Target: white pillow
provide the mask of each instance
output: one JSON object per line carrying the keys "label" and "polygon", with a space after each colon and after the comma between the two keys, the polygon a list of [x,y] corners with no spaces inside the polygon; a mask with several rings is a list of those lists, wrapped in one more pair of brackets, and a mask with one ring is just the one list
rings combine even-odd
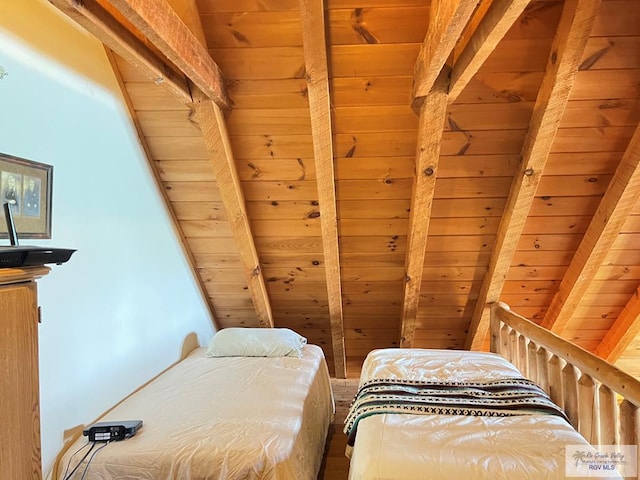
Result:
{"label": "white pillow", "polygon": [[306,338],[287,328],[248,328],[234,327],[220,330],[214,336],[207,351],[207,356],[214,357],[244,356],[249,357],[279,357],[286,356],[298,358],[302,356],[302,349],[307,342]]}

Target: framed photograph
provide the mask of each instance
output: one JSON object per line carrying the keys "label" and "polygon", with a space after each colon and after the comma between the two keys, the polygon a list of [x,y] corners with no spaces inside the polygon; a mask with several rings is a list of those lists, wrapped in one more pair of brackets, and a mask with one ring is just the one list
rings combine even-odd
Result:
{"label": "framed photograph", "polygon": [[28,238],[51,238],[52,181],[53,166],[0,153],[0,212],[0,238],[8,238],[7,228],[3,204],[8,203],[11,209],[16,231],[19,239]]}

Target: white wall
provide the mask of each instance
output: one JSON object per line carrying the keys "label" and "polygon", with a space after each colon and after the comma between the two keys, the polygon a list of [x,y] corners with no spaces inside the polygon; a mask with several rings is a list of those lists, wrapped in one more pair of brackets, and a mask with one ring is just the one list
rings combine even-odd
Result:
{"label": "white wall", "polygon": [[[148,379],[179,359],[183,340],[193,331],[205,345],[214,331],[209,316],[191,276],[118,95],[102,45],[60,18],[44,0],[0,2],[0,66],[9,73],[0,82],[0,152],[53,165],[53,214],[52,239],[44,241],[26,240],[22,243],[78,249],[67,264],[52,267],[50,274],[39,281],[39,302],[41,306],[40,351],[41,424],[43,468],[46,474],[63,443],[63,431],[91,421]],[[29,30],[48,32],[50,44],[47,58],[31,39]],[[73,55],[76,64],[85,65],[86,71],[71,70],[63,60]],[[62,46],[58,59],[55,44]],[[20,34],[20,20],[26,33]]]}

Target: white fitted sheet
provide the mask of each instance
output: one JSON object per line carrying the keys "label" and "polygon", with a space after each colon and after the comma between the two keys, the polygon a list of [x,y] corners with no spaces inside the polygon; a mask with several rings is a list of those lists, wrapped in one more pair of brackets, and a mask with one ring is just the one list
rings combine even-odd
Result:
{"label": "white fitted sheet", "polygon": [[[325,358],[321,349],[314,345],[306,345],[301,358],[281,357],[275,358],[245,357],[210,358],[205,356],[205,348],[198,349],[185,359],[123,402],[100,420],[125,420],[142,419],[144,424],[136,436],[123,441],[111,443],[97,453],[90,464],[86,478],[99,480],[116,479],[316,479],[322,459],[327,432],[334,413],[334,405]],[[58,465],[56,478],[62,479],[70,456],[88,440],[83,437],[68,448]],[[85,453],[85,449],[71,460],[71,470]],[[80,479],[84,469],[82,465],[72,478]]]}
{"label": "white fitted sheet", "polygon": [[[591,449],[586,440],[562,418],[549,415],[530,415],[507,417],[487,417],[434,415],[378,414],[360,420],[353,450],[348,449],[347,454],[351,456],[349,480],[480,479],[505,480],[514,478],[540,480],[565,478],[565,445],[584,445],[586,449]],[[444,350],[402,349],[385,349],[372,351],[364,362],[359,384],[375,378],[398,378],[430,381],[479,381],[523,377],[514,366],[499,356],[491,353]]]}

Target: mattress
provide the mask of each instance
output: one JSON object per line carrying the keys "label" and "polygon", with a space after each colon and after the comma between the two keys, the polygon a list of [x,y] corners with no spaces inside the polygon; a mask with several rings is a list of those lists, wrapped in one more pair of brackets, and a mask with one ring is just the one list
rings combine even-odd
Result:
{"label": "mattress", "polygon": [[[347,453],[351,458],[349,480],[482,479],[565,479],[565,446],[570,445],[583,445],[586,450],[593,450],[586,440],[562,417],[549,415],[531,415],[500,417],[426,414],[420,415],[383,413],[360,419],[354,445]],[[373,379],[404,379],[422,381],[482,382],[507,378],[522,378],[521,372],[501,357],[492,353],[442,350],[403,349],[385,349],[372,351],[364,362],[359,385]]]}
{"label": "mattress", "polygon": [[[244,357],[209,358],[202,347],[124,401],[99,421],[109,421],[142,419],[144,424],[136,435],[123,441],[99,444],[75,473],[73,479],[81,479],[87,460],[91,459],[85,479],[114,479],[316,479],[322,459],[327,432],[334,413],[334,405],[326,362],[322,350],[314,345],[305,345],[302,358],[280,357],[276,358]],[[63,479],[77,464],[89,447],[70,457],[88,442],[84,436],[70,446],[57,465],[56,479]]]}

